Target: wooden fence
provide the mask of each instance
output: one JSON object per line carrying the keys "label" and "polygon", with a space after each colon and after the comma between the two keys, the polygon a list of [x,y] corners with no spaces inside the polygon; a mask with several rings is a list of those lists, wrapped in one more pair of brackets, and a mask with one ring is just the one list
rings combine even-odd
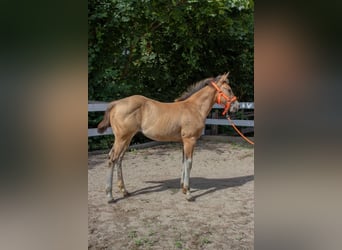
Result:
{"label": "wooden fence", "polygon": [[[103,112],[106,110],[108,103],[103,102],[89,101],[88,104],[88,112]],[[207,118],[205,124],[207,125],[222,126],[231,126],[228,120],[224,118],[218,119],[220,118]],[[254,120],[233,120],[234,124],[239,127],[247,127],[254,128]],[[112,132],[111,128],[109,128],[102,134],[98,133],[96,128],[89,128],[88,131],[88,137],[98,136],[112,134]],[[240,105],[240,109],[245,110],[254,110],[254,102],[241,102]],[[212,109],[222,109],[223,107],[219,105],[215,104]]]}

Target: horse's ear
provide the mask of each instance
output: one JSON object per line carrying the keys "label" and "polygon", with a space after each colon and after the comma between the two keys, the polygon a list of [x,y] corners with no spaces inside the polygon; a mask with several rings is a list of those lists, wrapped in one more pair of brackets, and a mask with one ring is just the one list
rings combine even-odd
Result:
{"label": "horse's ear", "polygon": [[228,73],[224,73],[221,77],[219,81],[222,82],[227,80],[229,75],[229,71]]}
{"label": "horse's ear", "polygon": [[220,78],[217,83],[218,83],[222,84],[221,83],[226,80],[226,74],[223,74]]}

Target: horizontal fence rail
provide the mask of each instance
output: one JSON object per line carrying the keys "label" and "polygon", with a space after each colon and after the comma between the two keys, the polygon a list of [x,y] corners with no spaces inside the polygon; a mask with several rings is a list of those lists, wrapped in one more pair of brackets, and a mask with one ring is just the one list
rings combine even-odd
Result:
{"label": "horizontal fence rail", "polygon": [[[108,103],[102,102],[89,102],[88,105],[88,112],[104,112],[107,108]],[[205,124],[208,125],[230,126],[231,126],[230,122],[226,119],[215,119],[207,118]],[[113,134],[112,130],[109,126],[105,132],[101,134],[97,132],[97,128],[89,128],[88,131],[88,137],[98,136],[105,135]],[[236,126],[245,127],[254,127],[254,120],[232,120],[233,122]],[[239,108],[242,109],[253,109],[254,111],[254,102],[242,102],[240,103],[239,104]],[[213,109],[223,109],[223,107],[217,104],[213,104]]]}

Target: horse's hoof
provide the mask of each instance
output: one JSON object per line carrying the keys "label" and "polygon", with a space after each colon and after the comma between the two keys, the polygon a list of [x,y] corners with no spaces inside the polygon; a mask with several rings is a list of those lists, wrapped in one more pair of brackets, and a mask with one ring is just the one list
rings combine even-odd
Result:
{"label": "horse's hoof", "polygon": [[117,202],[113,199],[115,198],[112,198],[108,199],[107,203],[108,201],[108,204],[111,204]]}
{"label": "horse's hoof", "polygon": [[132,195],[128,192],[126,191],[123,193],[123,197],[128,197]]}
{"label": "horse's hoof", "polygon": [[196,200],[195,199],[193,196],[189,195],[186,196],[187,201],[191,202]]}

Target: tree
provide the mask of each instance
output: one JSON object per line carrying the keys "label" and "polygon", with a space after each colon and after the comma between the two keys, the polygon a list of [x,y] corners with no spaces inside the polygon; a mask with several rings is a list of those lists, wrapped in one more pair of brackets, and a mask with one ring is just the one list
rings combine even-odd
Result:
{"label": "tree", "polygon": [[232,88],[240,100],[250,101],[254,98],[253,77],[253,1],[243,0],[202,1],[190,0],[175,1],[149,0],[89,0],[89,99],[109,101],[134,94],[140,94],[163,101],[173,101],[189,85],[204,78],[217,75],[230,70]]}

